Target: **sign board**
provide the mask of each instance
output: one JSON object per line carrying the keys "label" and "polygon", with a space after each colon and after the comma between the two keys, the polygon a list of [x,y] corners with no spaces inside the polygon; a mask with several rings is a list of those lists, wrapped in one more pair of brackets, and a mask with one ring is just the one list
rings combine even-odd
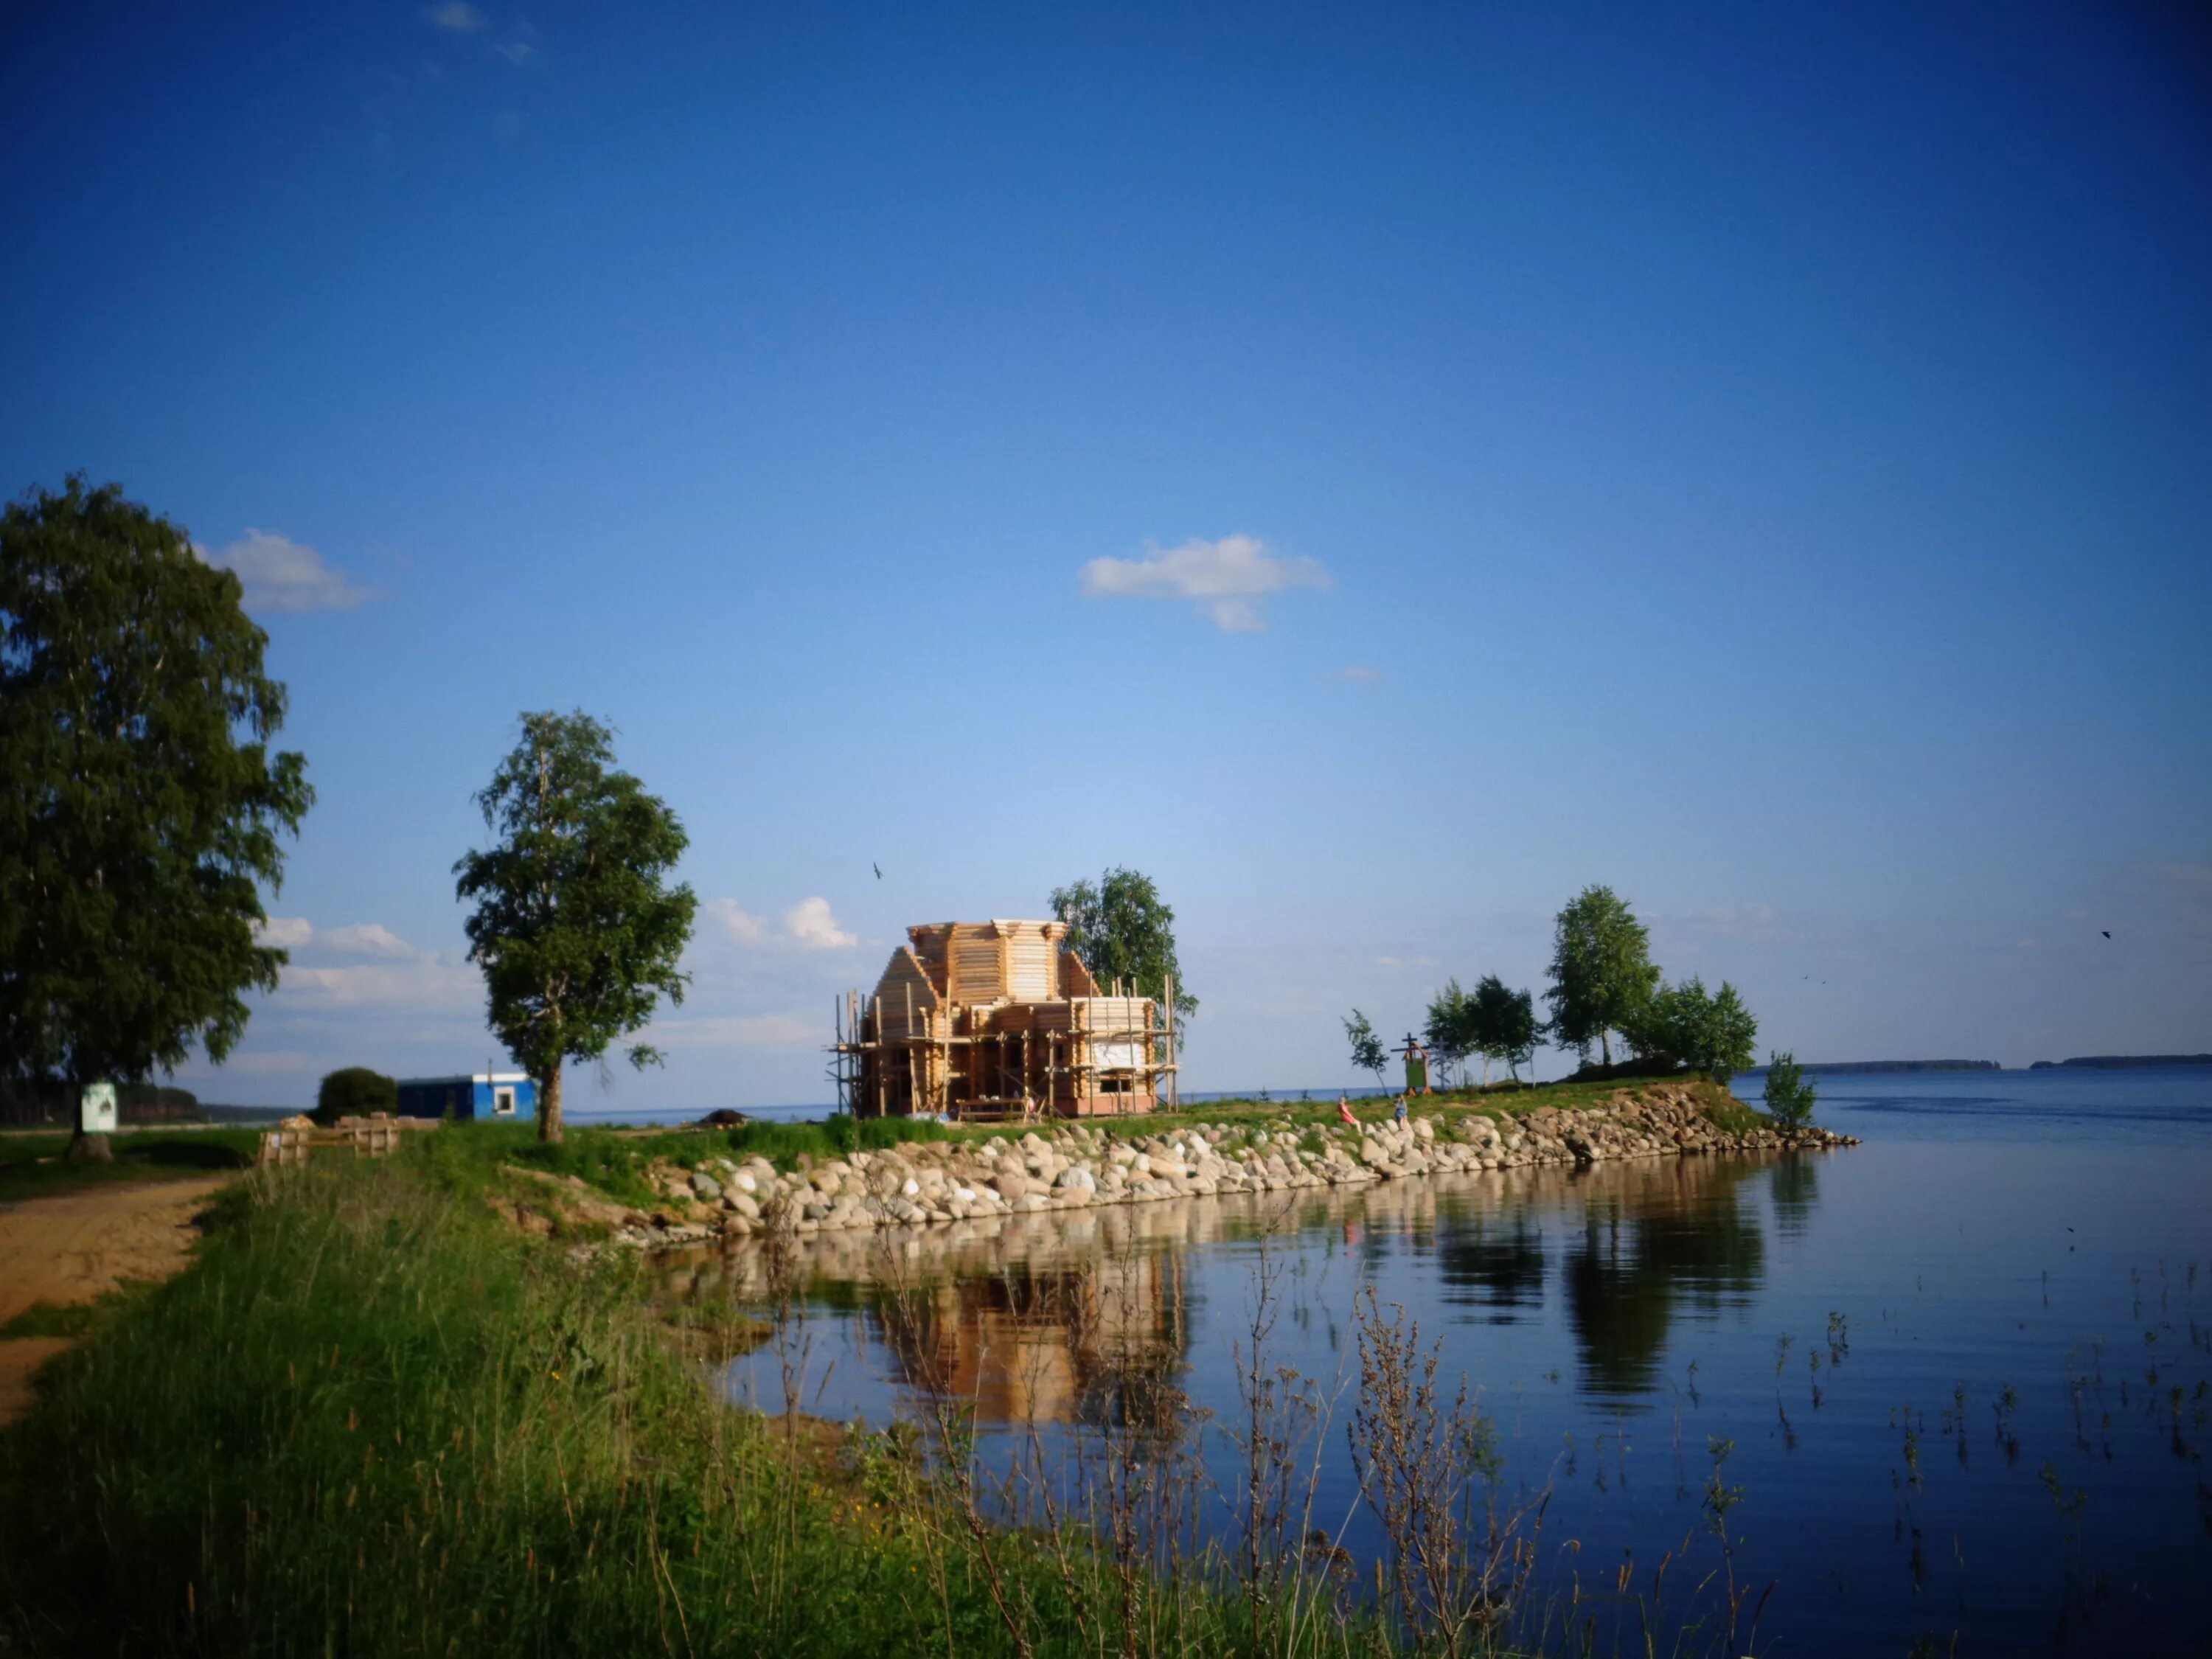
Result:
{"label": "sign board", "polygon": [[110,1133],[117,1129],[117,1091],[113,1083],[100,1083],[85,1086],[81,1097],[79,1127],[85,1133]]}

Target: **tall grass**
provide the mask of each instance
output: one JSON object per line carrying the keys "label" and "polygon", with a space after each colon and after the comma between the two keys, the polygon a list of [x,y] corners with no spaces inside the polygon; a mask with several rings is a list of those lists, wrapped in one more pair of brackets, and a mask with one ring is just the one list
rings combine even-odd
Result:
{"label": "tall grass", "polygon": [[[1434,1354],[1370,1303],[1359,1332],[1363,1365],[1375,1372],[1352,1439],[1366,1466],[1389,1461],[1400,1486],[1362,1480],[1392,1542],[1392,1567],[1366,1598],[1311,1505],[1328,1414],[1322,1392],[1268,1358],[1274,1279],[1257,1280],[1238,1443],[1249,1464],[1241,1495],[1212,1488],[1169,1339],[1145,1334],[1112,1271],[1086,1313],[1107,1364],[1097,1432],[1079,1437],[1073,1468],[992,1465],[944,1361],[934,1292],[920,1280],[893,1285],[887,1334],[925,1368],[919,1421],[900,1432],[844,1437],[799,1418],[800,1374],[775,1419],[727,1407],[653,1310],[635,1260],[582,1261],[509,1231],[443,1158],[438,1135],[391,1160],[260,1172],[231,1191],[197,1263],[177,1279],[133,1296],[50,1372],[39,1409],[0,1438],[0,1632],[30,1655],[1025,1655],[1263,1654],[1297,1659],[1414,1651],[1586,1650],[1594,1630],[1579,1587],[1566,1608],[1518,1605],[1528,1582],[1523,1519],[1473,1506],[1476,1414],[1433,1406]],[[803,1374],[806,1345],[787,1297],[775,1333]],[[1206,1540],[1199,1516],[1220,1501],[1237,1519],[1222,1544]],[[1416,1583],[1410,1552],[1460,1562]],[[1419,1481],[1422,1506],[1394,1502]]]}
{"label": "tall grass", "polygon": [[918,1550],[895,1530],[858,1524],[835,1470],[794,1466],[754,1419],[723,1407],[659,1333],[627,1264],[582,1267],[502,1232],[481,1205],[441,1191],[398,1160],[258,1178],[240,1194],[193,1269],[145,1297],[52,1371],[41,1407],[0,1440],[0,1601],[21,1649],[35,1654],[880,1654],[990,1649],[996,1624],[964,1559],[954,1558],[925,1594]]}
{"label": "tall grass", "polygon": [[[1091,1654],[1253,1652],[1248,1609],[1219,1583],[1133,1570],[1074,1524],[1005,1528],[988,1519],[969,1463],[945,1455],[906,1468],[895,1503],[865,1439],[838,1458],[835,1437],[725,1407],[658,1322],[633,1261],[580,1262],[504,1230],[477,1197],[439,1181],[426,1155],[260,1173],[232,1191],[196,1265],[133,1300],[49,1372],[40,1407],[0,1438],[0,1631],[33,1655]],[[1267,1652],[1349,1653],[1353,1627],[1330,1620]]]}

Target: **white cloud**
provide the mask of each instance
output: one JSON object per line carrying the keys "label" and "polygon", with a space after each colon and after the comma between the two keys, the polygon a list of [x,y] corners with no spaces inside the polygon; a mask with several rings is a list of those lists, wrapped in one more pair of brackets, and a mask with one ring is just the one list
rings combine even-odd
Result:
{"label": "white cloud", "polygon": [[257,942],[292,951],[309,948],[343,956],[369,957],[400,961],[430,960],[429,953],[420,952],[380,924],[363,923],[318,930],[304,917],[269,918],[256,928]]}
{"label": "white cloud", "polygon": [[518,37],[506,41],[495,43],[492,48],[509,63],[517,67],[525,66],[538,54],[538,48],[528,40]]}
{"label": "white cloud", "polygon": [[792,939],[810,948],[824,949],[847,948],[858,945],[856,937],[840,929],[826,898],[816,896],[805,899],[785,914],[784,927]]}
{"label": "white cloud", "polygon": [[422,14],[426,21],[438,28],[461,33],[477,32],[486,27],[488,21],[483,12],[464,0],[445,0],[445,3],[426,8]]}
{"label": "white cloud", "polygon": [[708,921],[730,939],[741,943],[757,942],[765,938],[768,925],[764,921],[744,911],[733,898],[719,898],[708,901],[704,907]]}
{"label": "white cloud", "polygon": [[242,580],[245,605],[250,610],[278,612],[303,612],[351,609],[373,596],[370,591],[353,584],[341,572],[326,564],[319,550],[277,534],[249,527],[241,538],[222,548],[194,548],[206,563],[234,571]]}
{"label": "white cloud", "polygon": [[401,1009],[432,1012],[481,1012],[484,994],[481,973],[475,966],[426,954],[407,962],[342,967],[295,966],[284,969],[278,994],[278,1001],[313,1006]]}
{"label": "white cloud", "polygon": [[414,959],[417,954],[415,949],[380,924],[368,923],[344,926],[319,932],[314,939],[319,946],[342,954],[374,957],[400,960]]}
{"label": "white cloud", "polygon": [[296,1050],[269,1050],[252,1053],[233,1053],[215,1069],[219,1073],[248,1075],[284,1075],[312,1073],[318,1064],[310,1055]]}
{"label": "white cloud", "polygon": [[257,944],[289,950],[303,947],[313,936],[313,927],[306,918],[269,917],[254,929]]}
{"label": "white cloud", "polygon": [[1332,581],[1322,562],[1310,556],[1274,555],[1256,538],[1237,533],[1214,541],[1196,538],[1167,550],[1150,549],[1141,559],[1095,558],[1082,566],[1082,590],[1086,596],[1153,598],[1188,600],[1199,605],[1224,631],[1262,631],[1266,625],[1260,602],[1268,596],[1296,588],[1328,589]]}
{"label": "white cloud", "polygon": [[643,1036],[653,1045],[667,1048],[777,1048],[803,1046],[822,1042],[822,1031],[795,1014],[664,1019],[653,1023]]}
{"label": "white cloud", "polygon": [[1363,684],[1377,683],[1382,678],[1378,670],[1363,666],[1349,666],[1337,672],[1330,677],[1335,682]]}
{"label": "white cloud", "polygon": [[793,945],[809,949],[840,949],[857,945],[857,937],[842,929],[826,897],[811,896],[785,911],[779,927],[744,910],[734,898],[709,899],[703,907],[710,926],[726,940],[743,945]]}

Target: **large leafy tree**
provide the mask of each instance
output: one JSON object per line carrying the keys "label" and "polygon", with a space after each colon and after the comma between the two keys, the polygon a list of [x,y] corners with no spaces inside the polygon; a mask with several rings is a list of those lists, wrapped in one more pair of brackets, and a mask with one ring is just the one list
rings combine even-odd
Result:
{"label": "large leafy tree", "polygon": [[[250,1014],[242,993],[275,988],[287,953],[261,941],[262,887],[281,883],[284,836],[294,834],[313,798],[301,755],[270,750],[286,714],[286,690],[263,669],[267,635],[242,611],[238,577],[200,561],[183,528],[125,498],[118,484],[92,488],[77,474],[57,494],[36,488],[0,514],[0,1073],[79,1090],[96,1081],[140,1082],[184,1060],[195,1043],[219,1062],[243,1035]],[[79,1129],[70,1156],[106,1159],[106,1139]]]}
{"label": "large leafy tree", "polygon": [[1495,974],[1484,976],[1468,1000],[1467,1018],[1468,1047],[1484,1056],[1486,1084],[1489,1061],[1505,1061],[1516,1081],[1518,1066],[1532,1058],[1540,1028],[1534,1010],[1533,998],[1528,989],[1511,990]]}
{"label": "large leafy tree", "polygon": [[[487,984],[490,1026],[538,1085],[539,1137],[552,1142],[562,1139],[562,1073],[565,1060],[599,1060],[612,1043],[649,1023],[660,996],[680,1005],[688,978],[677,966],[692,929],[697,900],[688,885],[666,884],[689,840],[677,816],[631,775],[615,769],[611,730],[580,712],[525,714],[521,738],[476,798],[495,844],[465,855],[455,866],[459,896],[477,902],[465,927]],[[649,1044],[631,1044],[629,1059],[641,1069],[662,1059]]]}
{"label": "large leafy tree", "polygon": [[1545,997],[1552,1010],[1552,1027],[1559,1042],[1586,1056],[1593,1042],[1599,1045],[1604,1064],[1611,1065],[1610,1033],[1630,1030],[1640,1018],[1658,982],[1660,970],[1650,962],[1648,933],[1626,904],[1608,887],[1593,884],[1568,903],[1556,917],[1554,956],[1551,965],[1552,984]]}
{"label": "large leafy tree", "polygon": [[1127,868],[1108,869],[1097,884],[1084,878],[1053,891],[1050,901],[1054,916],[1069,926],[1067,942],[1103,989],[1121,981],[1137,995],[1163,1000],[1168,982],[1173,981],[1178,1024],[1188,1021],[1198,1012],[1199,1000],[1188,991],[1178,963],[1173,928],[1174,915],[1151,878]]}

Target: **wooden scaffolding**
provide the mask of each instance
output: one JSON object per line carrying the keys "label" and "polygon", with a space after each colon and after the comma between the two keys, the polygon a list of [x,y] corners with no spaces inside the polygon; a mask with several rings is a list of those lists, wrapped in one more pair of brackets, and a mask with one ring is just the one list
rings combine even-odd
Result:
{"label": "wooden scaffolding", "polygon": [[923,1115],[986,1121],[1148,1112],[1176,1097],[1176,1060],[1172,983],[1157,1002],[1119,984],[1101,990],[1077,956],[1065,947],[1066,925],[1054,921],[925,924],[908,929],[909,943],[894,953],[872,994],[849,990],[837,1003],[831,1073],[842,1107],[862,1116]]}

